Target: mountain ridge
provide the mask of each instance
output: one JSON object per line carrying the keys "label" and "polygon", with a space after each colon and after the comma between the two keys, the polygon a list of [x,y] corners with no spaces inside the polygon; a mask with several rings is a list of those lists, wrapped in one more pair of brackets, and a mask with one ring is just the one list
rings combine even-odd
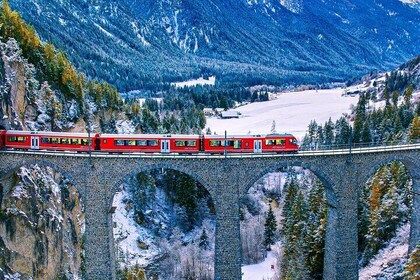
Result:
{"label": "mountain ridge", "polygon": [[147,87],[153,88],[163,83],[188,79],[211,74],[216,75],[221,83],[238,82],[245,85],[262,84],[285,84],[319,83],[341,80],[377,69],[392,68],[420,53],[420,48],[412,42],[420,41],[420,12],[397,0],[388,1],[378,0],[366,3],[360,0],[351,3],[332,0],[319,0],[308,3],[301,0],[284,0],[280,1],[266,0],[202,0],[198,1],[184,0],[139,1],[131,0],[116,1],[112,0],[78,1],[63,0],[53,3],[37,0],[10,0],[11,6],[21,12],[24,18],[36,27],[42,38],[49,40],[66,51],[73,62],[89,76],[105,80],[118,87],[120,92]]}

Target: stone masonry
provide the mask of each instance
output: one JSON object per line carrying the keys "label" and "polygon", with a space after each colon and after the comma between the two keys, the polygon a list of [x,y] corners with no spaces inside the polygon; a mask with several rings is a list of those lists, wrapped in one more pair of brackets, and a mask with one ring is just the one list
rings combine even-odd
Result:
{"label": "stone masonry", "polygon": [[233,156],[195,156],[173,155],[162,156],[156,155],[92,155],[91,160],[84,154],[47,153],[0,151],[0,176],[4,176],[20,167],[35,164],[52,167],[74,182],[79,190],[85,203],[86,219],[86,263],[88,279],[115,279],[115,265],[114,244],[112,230],[112,219],[110,211],[114,194],[119,191],[120,184],[129,177],[143,171],[162,168],[176,170],[190,175],[204,186],[209,192],[215,204],[216,216],[215,280],[241,280],[241,251],[239,213],[239,200],[257,180],[267,173],[283,167],[296,166],[307,168],[319,177],[325,186],[328,205],[324,273],[324,279],[358,279],[357,241],[357,210],[358,198],[362,187],[380,166],[392,161],[399,160],[406,166],[413,180],[414,188],[414,207],[411,221],[410,250],[420,241],[420,178],[420,148],[393,151],[369,151],[358,153],[321,154],[317,153],[300,155],[257,155],[237,157]]}

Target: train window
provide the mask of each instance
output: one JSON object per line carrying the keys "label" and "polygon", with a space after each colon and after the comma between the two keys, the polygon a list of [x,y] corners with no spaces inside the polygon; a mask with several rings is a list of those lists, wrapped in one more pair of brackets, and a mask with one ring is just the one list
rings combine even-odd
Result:
{"label": "train window", "polygon": [[233,141],[231,140],[225,140],[221,141],[221,146],[233,146]]}
{"label": "train window", "polygon": [[158,146],[158,140],[148,140],[148,146]]}
{"label": "train window", "polygon": [[136,145],[136,141],[134,140],[126,140],[126,146],[135,146]]}
{"label": "train window", "polygon": [[221,144],[222,146],[221,141],[217,140],[210,140],[210,146],[213,147],[221,146]]}
{"label": "train window", "polygon": [[116,140],[114,142],[116,147],[117,146],[124,146],[125,145],[125,141],[123,140]]}
{"label": "train window", "polygon": [[233,145],[234,149],[240,149],[241,147],[241,140],[236,140],[231,142],[233,142]]}
{"label": "train window", "polygon": [[75,138],[71,139],[72,146],[73,145],[80,145],[81,143],[81,139],[73,139]]}
{"label": "train window", "polygon": [[139,146],[147,146],[147,140],[136,140],[136,145]]}
{"label": "train window", "polygon": [[88,145],[88,139],[81,139],[81,145]]}
{"label": "train window", "polygon": [[51,138],[51,143],[54,144],[59,144],[59,138]]}
{"label": "train window", "polygon": [[274,145],[274,141],[270,139],[268,140],[266,140],[266,145]]}
{"label": "train window", "polygon": [[186,146],[186,142],[188,141],[184,141],[176,140],[175,142],[175,146],[178,147],[182,147]]}
{"label": "train window", "polygon": [[275,140],[275,142],[276,145],[281,145],[281,146],[285,145],[285,139],[279,139]]}
{"label": "train window", "polygon": [[186,142],[186,146],[191,147],[192,147],[196,146],[196,141],[194,140],[190,140],[188,141],[184,141]]}
{"label": "train window", "polygon": [[41,142],[44,144],[46,144],[50,143],[50,139],[48,138],[41,138]]}
{"label": "train window", "polygon": [[26,137],[18,136],[19,137],[13,136],[9,136],[8,139],[9,142],[26,142]]}
{"label": "train window", "polygon": [[285,145],[285,139],[267,139],[266,141],[266,145],[270,145],[283,146]]}
{"label": "train window", "polygon": [[66,138],[61,138],[61,144],[70,144],[70,139]]}

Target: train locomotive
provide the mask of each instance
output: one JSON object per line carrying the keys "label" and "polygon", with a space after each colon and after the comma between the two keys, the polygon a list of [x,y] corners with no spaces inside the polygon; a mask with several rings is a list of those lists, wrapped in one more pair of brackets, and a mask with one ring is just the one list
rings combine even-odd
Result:
{"label": "train locomotive", "polygon": [[295,137],[290,134],[279,134],[257,135],[238,136],[230,135],[226,136],[216,135],[173,135],[151,134],[91,134],[90,141],[87,133],[34,132],[25,131],[0,130],[0,148],[5,149],[38,150],[69,151],[86,152],[90,151],[94,152],[123,153],[163,153],[194,154],[203,153],[214,154],[233,153],[297,153],[299,146]]}

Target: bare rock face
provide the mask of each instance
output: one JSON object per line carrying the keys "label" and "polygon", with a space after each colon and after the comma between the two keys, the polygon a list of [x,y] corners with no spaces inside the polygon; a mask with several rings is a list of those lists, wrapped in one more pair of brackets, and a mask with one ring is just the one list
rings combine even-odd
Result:
{"label": "bare rock face", "polygon": [[2,121],[6,123],[5,127],[9,126],[14,129],[23,129],[22,118],[25,112],[26,103],[25,96],[25,71],[24,60],[20,57],[21,52],[16,42],[14,41],[7,44],[1,44],[1,59],[3,79],[3,85],[1,89],[2,96],[1,113]]}
{"label": "bare rock face", "polygon": [[13,276],[23,279],[79,279],[83,273],[83,241],[82,236],[84,228],[84,217],[83,208],[77,189],[58,173],[49,168],[44,169],[35,165],[28,168],[23,167],[0,181],[0,279]]}

